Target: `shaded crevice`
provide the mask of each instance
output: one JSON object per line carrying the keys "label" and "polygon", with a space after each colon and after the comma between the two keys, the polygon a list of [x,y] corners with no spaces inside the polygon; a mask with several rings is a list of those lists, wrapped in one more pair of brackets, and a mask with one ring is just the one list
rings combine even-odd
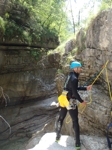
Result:
{"label": "shaded crevice", "polygon": [[[14,46],[21,47],[34,48],[41,48],[50,49],[54,49],[54,47],[47,47],[47,45],[45,46],[42,45],[44,44],[37,45],[33,45],[25,44],[11,43],[0,43],[0,46]],[[6,48],[6,50],[10,50],[8,49]],[[40,46],[41,45],[43,46]]]}

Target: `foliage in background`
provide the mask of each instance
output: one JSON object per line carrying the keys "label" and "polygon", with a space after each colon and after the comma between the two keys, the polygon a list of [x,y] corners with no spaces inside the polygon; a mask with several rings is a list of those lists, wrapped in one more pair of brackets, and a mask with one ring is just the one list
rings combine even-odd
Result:
{"label": "foliage in background", "polygon": [[[92,21],[98,14],[104,10],[108,10],[106,9],[112,8],[112,0],[88,0],[83,6],[80,10],[80,14],[79,15],[81,16],[77,16],[77,18],[79,17],[80,19],[80,24],[78,24],[79,22],[76,22],[76,26],[78,30],[79,28],[83,27],[87,29]],[[87,15],[83,15],[85,14],[87,13]]]}
{"label": "foliage in background", "polygon": [[[2,36],[5,35],[6,39],[7,40],[16,38],[23,42],[31,44],[32,43],[37,44],[36,41],[46,42],[48,38],[49,38],[55,41],[57,36],[59,36],[60,40],[60,42],[62,42],[68,38],[69,35],[73,33],[73,29],[71,29],[71,22],[69,16],[68,17],[66,11],[67,7],[66,4],[66,0],[38,0],[10,0],[10,5],[7,11],[4,15],[2,19],[2,22],[6,22],[1,25],[1,18],[0,21],[0,26],[2,34]],[[80,9],[80,13],[78,15],[74,15],[76,21],[75,24],[76,31],[82,27],[88,27],[88,25],[91,19],[95,16],[93,12],[97,2],[98,4],[99,2],[99,9],[102,10],[106,8],[111,8],[112,4],[111,0],[88,0],[90,1],[86,2],[84,6]],[[84,12],[88,9],[90,9],[88,11],[89,17],[84,16]]]}
{"label": "foliage in background", "polygon": [[41,60],[41,56],[45,54],[45,50],[43,48],[39,49],[32,49],[34,48],[30,49],[30,52],[31,56],[35,58],[35,60],[39,61],[40,58]]}
{"label": "foliage in background", "polygon": [[85,28],[87,29],[89,27],[90,23],[99,13],[100,12],[107,9],[112,8],[112,0],[87,0],[87,1],[85,0],[85,1],[82,7],[80,7],[79,12],[77,15],[74,15],[76,21],[75,24],[76,30],[79,30],[81,28]]}
{"label": "foliage in background", "polygon": [[51,39],[55,41],[59,35],[61,39],[65,39],[64,38],[67,33],[67,29],[69,25],[69,23],[67,18],[67,14],[64,12],[65,0],[40,0],[11,0],[10,6],[6,13],[4,14],[2,23],[3,22],[5,22],[4,29],[6,30],[3,30],[3,25],[2,25],[1,24],[1,18],[0,21],[0,26],[5,33],[5,39],[7,40],[16,38],[23,42],[24,42],[31,44],[31,43],[38,44],[35,42],[39,41],[43,42],[42,43],[47,41],[47,39]]}
{"label": "foliage in background", "polygon": [[5,22],[3,18],[1,16],[0,19],[0,34],[2,38],[5,32]]}
{"label": "foliage in background", "polygon": [[[87,18],[83,20],[82,21],[83,26],[84,24],[85,29],[86,29],[90,26],[91,22],[95,19],[96,16],[104,10],[106,10],[110,8],[112,8],[112,0],[90,0],[91,4],[92,2],[93,4],[89,13],[89,14],[88,18]],[[95,9],[95,14],[94,11],[93,12],[95,5],[96,2],[97,4],[98,5],[96,11]],[[88,4],[88,5],[84,7],[87,8],[88,7],[89,3]],[[83,8],[82,11],[83,13]]]}
{"label": "foliage in background", "polygon": [[107,9],[112,8],[112,0],[101,0],[101,5],[99,9],[100,12]]}

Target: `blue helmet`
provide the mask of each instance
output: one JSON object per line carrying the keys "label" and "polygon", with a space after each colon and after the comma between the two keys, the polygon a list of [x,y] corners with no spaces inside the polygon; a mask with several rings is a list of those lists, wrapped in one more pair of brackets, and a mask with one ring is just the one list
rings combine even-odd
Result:
{"label": "blue helmet", "polygon": [[70,69],[77,68],[78,67],[82,67],[81,63],[80,63],[76,61],[72,62],[70,65]]}

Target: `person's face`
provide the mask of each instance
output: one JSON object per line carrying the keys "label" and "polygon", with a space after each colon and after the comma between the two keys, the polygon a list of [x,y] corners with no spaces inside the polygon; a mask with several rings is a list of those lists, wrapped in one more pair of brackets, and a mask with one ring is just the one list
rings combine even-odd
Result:
{"label": "person's face", "polygon": [[77,73],[79,73],[80,74],[82,70],[82,68],[80,67],[77,68]]}
{"label": "person's face", "polygon": [[74,71],[79,74],[81,73],[82,69],[81,67],[76,67],[78,68],[74,68]]}

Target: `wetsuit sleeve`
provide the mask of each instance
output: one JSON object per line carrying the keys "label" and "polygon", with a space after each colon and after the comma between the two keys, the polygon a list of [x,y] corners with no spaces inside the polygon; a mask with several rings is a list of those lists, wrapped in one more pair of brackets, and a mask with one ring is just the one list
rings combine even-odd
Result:
{"label": "wetsuit sleeve", "polygon": [[81,86],[83,87],[78,87],[77,90],[85,90],[83,91],[87,90],[87,87],[86,86]]}
{"label": "wetsuit sleeve", "polygon": [[77,91],[78,89],[78,80],[76,78],[71,81],[71,86],[73,95],[76,99],[82,103],[83,101]]}

